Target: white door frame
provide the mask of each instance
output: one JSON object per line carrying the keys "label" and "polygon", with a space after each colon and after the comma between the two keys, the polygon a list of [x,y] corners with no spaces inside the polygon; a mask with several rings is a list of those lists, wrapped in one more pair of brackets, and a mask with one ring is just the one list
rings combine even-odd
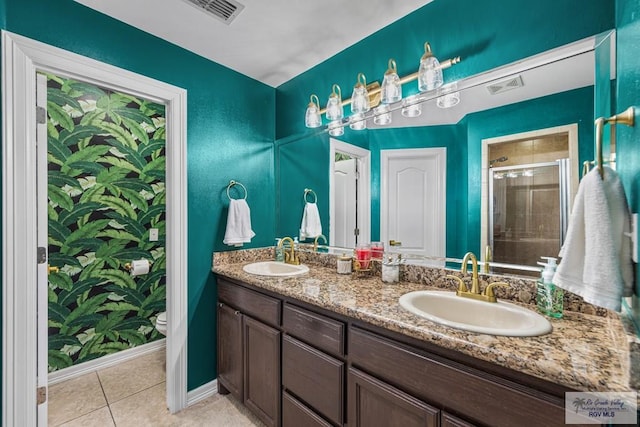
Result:
{"label": "white door frame", "polygon": [[329,200],[330,208],[329,229],[329,242],[333,244],[335,237],[335,184],[334,180],[335,168],[335,155],[336,151],[347,154],[358,160],[358,175],[357,190],[358,194],[357,217],[358,225],[360,232],[358,241],[365,242],[369,242],[371,233],[371,205],[370,196],[371,192],[370,173],[371,168],[370,151],[351,144],[330,138]]}
{"label": "white door frame", "polygon": [[187,304],[186,125],[186,90],[2,30],[2,186],[2,230],[3,236],[2,257],[3,315],[2,410],[3,425],[36,426],[37,422],[36,388],[37,382],[37,268],[36,155],[36,71],[47,71],[137,95],[166,105],[166,116],[167,266],[167,321],[168,327],[166,352],[167,380],[167,404],[171,412],[176,412],[185,407],[187,400]]}

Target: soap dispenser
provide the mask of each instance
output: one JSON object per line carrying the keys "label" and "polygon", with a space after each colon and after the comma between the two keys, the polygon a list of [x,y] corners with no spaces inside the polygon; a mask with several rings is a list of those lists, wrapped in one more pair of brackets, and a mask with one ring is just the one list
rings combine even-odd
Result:
{"label": "soap dispenser", "polygon": [[284,254],[284,250],[283,246],[280,245],[281,241],[281,238],[276,238],[275,241],[276,241],[275,248],[275,261],[280,262],[284,262],[285,260]]}
{"label": "soap dispenser", "polygon": [[536,301],[539,312],[554,318],[561,318],[563,313],[563,299],[564,293],[562,289],[557,287],[553,282],[553,278],[557,266],[556,262],[556,258],[550,257],[540,257],[547,262],[538,262],[538,264],[544,267],[540,278],[537,282],[537,288]]}

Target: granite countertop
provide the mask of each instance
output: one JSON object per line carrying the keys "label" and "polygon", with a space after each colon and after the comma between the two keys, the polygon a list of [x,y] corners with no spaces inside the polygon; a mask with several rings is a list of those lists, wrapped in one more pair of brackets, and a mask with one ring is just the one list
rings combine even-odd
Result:
{"label": "granite countertop", "polygon": [[450,349],[521,372],[581,391],[635,391],[630,386],[629,338],[620,317],[615,315],[602,316],[566,311],[562,319],[549,319],[553,327],[551,334],[535,337],[509,337],[478,334],[443,326],[408,312],[399,305],[398,298],[408,292],[424,289],[442,289],[415,282],[405,281],[389,284],[382,282],[379,275],[355,278],[351,275],[338,275],[335,269],[309,259],[304,260],[311,268],[305,275],[283,278],[258,276],[245,273],[242,266],[253,261],[271,259],[271,249],[214,254],[213,272],[286,296],[445,348]]}

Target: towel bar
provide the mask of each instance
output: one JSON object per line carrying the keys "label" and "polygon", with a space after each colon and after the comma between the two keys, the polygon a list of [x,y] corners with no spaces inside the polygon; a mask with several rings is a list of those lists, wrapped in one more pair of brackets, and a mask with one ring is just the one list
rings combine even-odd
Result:
{"label": "towel bar", "polygon": [[[602,143],[602,136],[604,124],[608,123],[615,124],[623,124],[629,126],[634,126],[635,111],[634,107],[630,107],[623,112],[608,118],[600,117],[595,120],[596,132],[596,158],[595,162],[598,168],[601,178],[604,178]],[[585,164],[585,168],[589,166]]]}

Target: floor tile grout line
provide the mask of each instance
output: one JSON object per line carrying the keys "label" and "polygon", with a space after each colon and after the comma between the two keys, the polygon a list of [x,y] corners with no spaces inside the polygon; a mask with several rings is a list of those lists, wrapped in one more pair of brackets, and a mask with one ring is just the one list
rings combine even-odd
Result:
{"label": "floor tile grout line", "polygon": [[117,425],[111,409],[111,405],[106,395],[102,381],[99,374],[98,370],[95,370],[96,375],[97,377],[106,402],[109,413],[114,425],[114,427],[117,427]]}

